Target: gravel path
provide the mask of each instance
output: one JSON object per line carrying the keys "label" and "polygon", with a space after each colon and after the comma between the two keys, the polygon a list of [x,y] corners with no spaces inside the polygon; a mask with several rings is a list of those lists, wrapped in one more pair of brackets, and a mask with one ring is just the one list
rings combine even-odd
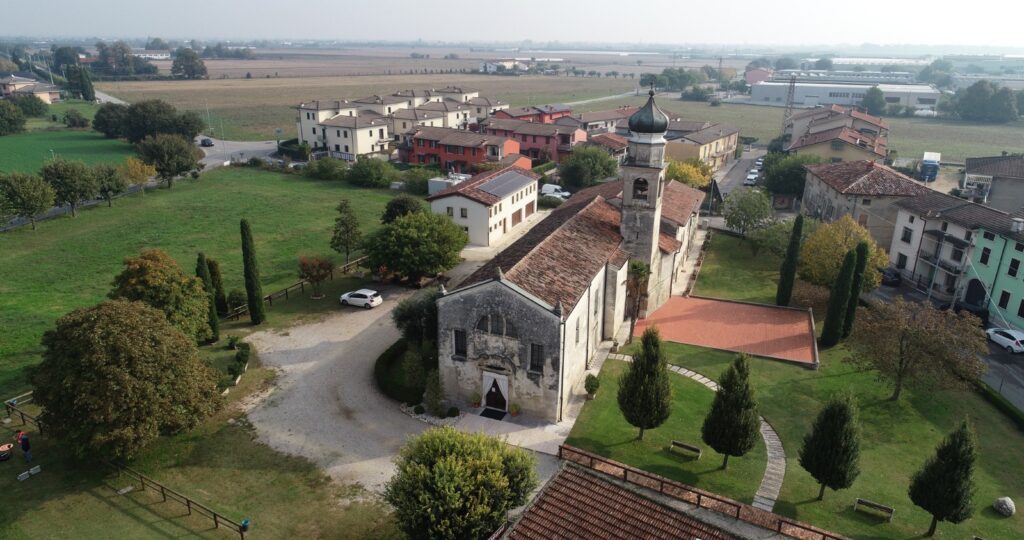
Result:
{"label": "gravel path", "polygon": [[339,308],[338,312],[319,322],[297,326],[281,332],[267,331],[255,333],[247,339],[255,345],[263,364],[280,370],[275,391],[248,414],[261,440],[280,452],[307,457],[327,472],[333,479],[348,484],[358,484],[373,491],[379,491],[393,472],[393,457],[409,435],[422,432],[427,426],[401,412],[397,405],[378,391],[373,380],[373,368],[376,358],[400,337],[389,316],[399,300],[411,293],[403,289],[384,290],[385,303],[375,309]]}

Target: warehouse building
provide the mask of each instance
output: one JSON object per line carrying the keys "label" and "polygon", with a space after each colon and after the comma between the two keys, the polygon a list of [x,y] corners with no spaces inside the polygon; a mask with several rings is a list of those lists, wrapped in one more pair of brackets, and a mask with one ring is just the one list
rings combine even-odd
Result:
{"label": "warehouse building", "polygon": [[[820,105],[835,105],[852,106],[859,105],[868,89],[877,86],[882,92],[887,104],[907,106],[917,109],[934,109],[939,102],[940,92],[930,85],[894,84],[858,84],[797,82],[795,86],[794,105],[800,107],[810,107]],[[789,82],[767,81],[752,86],[750,104],[785,105],[789,88]]]}

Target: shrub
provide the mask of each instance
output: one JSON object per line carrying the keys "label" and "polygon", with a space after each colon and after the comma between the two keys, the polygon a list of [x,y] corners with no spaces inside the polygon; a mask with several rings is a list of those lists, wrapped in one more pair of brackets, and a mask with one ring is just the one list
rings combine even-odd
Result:
{"label": "shrub", "polygon": [[587,374],[585,381],[585,389],[588,394],[593,395],[598,391],[600,384],[599,378],[592,374]]}
{"label": "shrub", "polygon": [[479,405],[481,403],[482,397],[480,393],[478,392],[473,392],[470,397],[470,402],[475,405]]}
{"label": "shrub", "polygon": [[65,125],[70,128],[87,128],[90,124],[90,120],[84,116],[81,112],[76,109],[71,109],[65,113],[62,120]]}
{"label": "shrub", "polygon": [[444,391],[437,369],[431,371],[427,374],[426,387],[423,396],[424,403],[428,411],[432,415],[438,417],[443,417],[445,411],[443,407],[444,403]]}
{"label": "shrub", "polygon": [[227,348],[231,350],[237,350],[240,339],[240,336],[232,335],[227,337]]}
{"label": "shrub", "polygon": [[415,414],[419,415],[424,413],[425,412],[425,408],[421,405],[416,405],[413,410]]}
{"label": "shrub", "polygon": [[521,410],[520,406],[516,403],[512,403],[509,407],[509,412],[513,415],[517,415],[519,414]]}
{"label": "shrub", "polygon": [[11,102],[15,104],[22,112],[25,117],[41,117],[46,115],[48,108],[45,102],[35,95],[29,94],[10,98]]}
{"label": "shrub", "polygon": [[391,182],[398,178],[398,173],[390,163],[379,159],[369,158],[360,158],[350,167],[345,175],[345,179],[351,184],[362,187],[385,188],[389,186]]}
{"label": "shrub", "polygon": [[23,132],[25,125],[25,117],[21,110],[16,106],[4,100],[0,102],[0,136]]}
{"label": "shrub", "polygon": [[304,174],[308,177],[316,179],[337,181],[345,179],[346,173],[346,166],[344,162],[338,160],[325,158],[310,162],[304,169]]}
{"label": "shrub", "polygon": [[448,409],[447,414],[448,418],[454,418],[459,416],[459,409],[453,406]]}
{"label": "shrub", "polygon": [[550,170],[554,169],[558,164],[557,162],[553,161],[549,161],[547,162],[532,168],[532,171],[539,174],[543,174]]}
{"label": "shrub", "polygon": [[249,167],[261,168],[265,162],[261,158],[253,156],[246,163]]}
{"label": "shrub", "polygon": [[229,309],[235,309],[247,303],[247,297],[245,292],[239,289],[232,289],[227,296],[227,301]]}
{"label": "shrub", "polygon": [[560,198],[551,196],[543,196],[538,199],[538,206],[541,208],[556,208],[561,205],[564,201]]}

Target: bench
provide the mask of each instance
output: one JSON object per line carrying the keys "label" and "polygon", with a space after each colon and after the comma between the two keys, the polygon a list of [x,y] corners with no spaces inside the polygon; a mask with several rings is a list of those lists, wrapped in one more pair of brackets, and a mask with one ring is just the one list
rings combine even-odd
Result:
{"label": "bench", "polygon": [[702,454],[702,449],[694,445],[689,444],[681,441],[672,440],[670,444],[670,449],[676,449],[676,448],[691,452],[696,454],[696,459],[699,460]]}
{"label": "bench", "polygon": [[887,514],[888,518],[887,521],[891,523],[895,510],[893,507],[887,506],[883,504],[860,498],[857,498],[854,505],[853,510],[857,511],[858,507],[861,506],[869,508]]}

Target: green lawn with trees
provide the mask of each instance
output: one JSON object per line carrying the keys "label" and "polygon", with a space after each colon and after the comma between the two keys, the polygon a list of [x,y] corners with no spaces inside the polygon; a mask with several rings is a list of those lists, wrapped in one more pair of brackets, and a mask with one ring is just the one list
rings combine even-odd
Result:
{"label": "green lawn with trees", "polygon": [[0,137],[0,172],[16,172],[37,173],[44,163],[54,156],[70,160],[79,160],[91,165],[101,163],[118,164],[134,154],[132,147],[122,141],[105,138],[102,134],[89,130],[56,129],[31,131],[15,135]]}
{"label": "green lawn with trees", "polygon": [[711,297],[772,304],[776,299],[777,279],[781,259],[762,250],[755,258],[752,254],[749,240],[742,241],[738,238],[720,233],[714,233],[711,242],[711,246],[706,253],[693,294]]}
{"label": "green lawn with trees", "polygon": [[[268,293],[298,281],[298,258],[303,255],[331,253],[340,264],[342,256],[332,253],[329,244],[338,201],[347,197],[364,233],[375,231],[386,203],[394,196],[390,191],[356,188],[344,182],[321,181],[246,168],[227,168],[205,174],[197,181],[181,181],[173,190],[161,189],[120,199],[113,208],[97,207],[79,212],[79,216],[39,222],[36,232],[26,227],[0,235],[0,276],[0,325],[6,330],[0,348],[0,395],[7,396],[25,389],[24,367],[38,362],[40,336],[59,317],[76,308],[95,304],[108,294],[125,257],[136,256],[147,247],[160,246],[185,269],[194,268],[198,251],[219,262],[226,290],[243,289],[239,219],[249,218],[260,258],[262,285]],[[298,297],[274,306],[269,313],[271,324],[278,324],[334,308],[334,302]],[[323,292],[329,296],[355,284],[352,280],[338,279],[326,283]],[[244,326],[242,322],[228,325],[228,329]]]}

